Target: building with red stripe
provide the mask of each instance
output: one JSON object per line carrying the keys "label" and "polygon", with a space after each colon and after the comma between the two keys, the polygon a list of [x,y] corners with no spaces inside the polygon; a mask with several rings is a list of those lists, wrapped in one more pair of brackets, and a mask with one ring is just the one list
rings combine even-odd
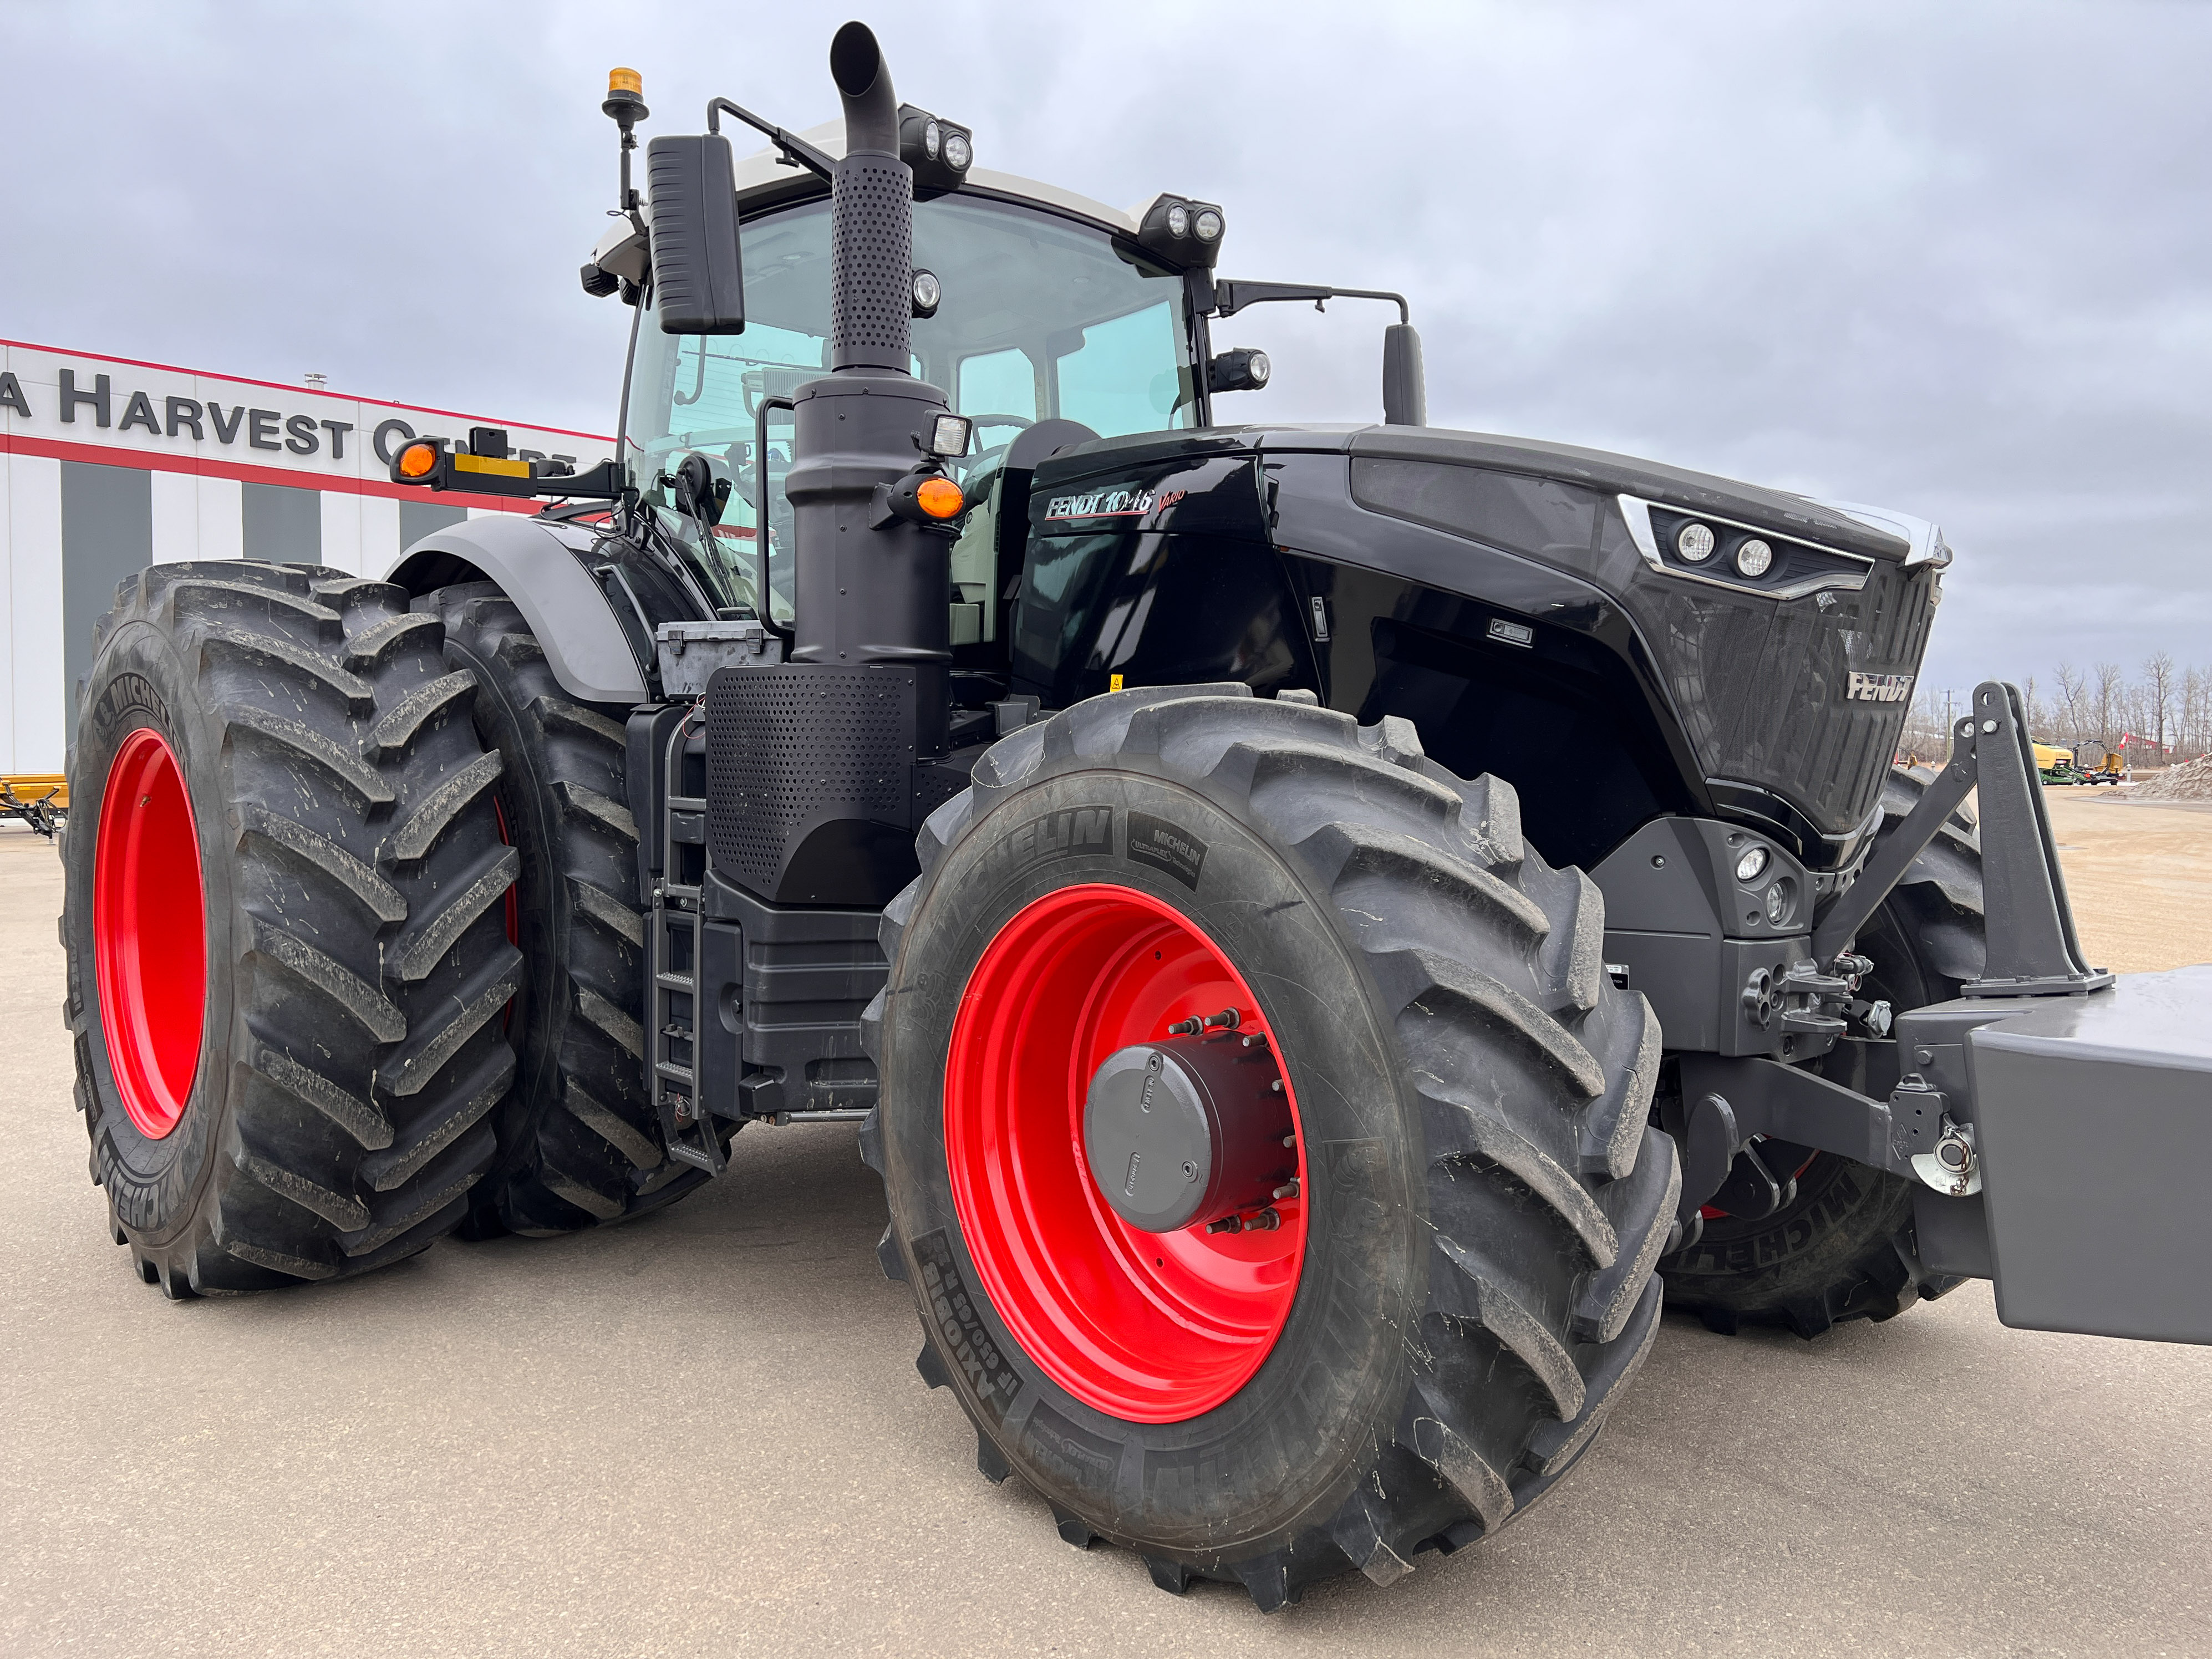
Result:
{"label": "building with red stripe", "polygon": [[311,562],[371,575],[387,568],[404,546],[447,523],[486,512],[534,511],[534,503],[451,493],[437,495],[390,482],[387,467],[397,446],[416,435],[462,438],[471,425],[504,426],[520,455],[565,458],[581,469],[612,453],[609,437],[132,360],[0,340],[0,774],[61,771],[76,684],[89,666],[92,629],[121,580],[151,562],[249,557]]}

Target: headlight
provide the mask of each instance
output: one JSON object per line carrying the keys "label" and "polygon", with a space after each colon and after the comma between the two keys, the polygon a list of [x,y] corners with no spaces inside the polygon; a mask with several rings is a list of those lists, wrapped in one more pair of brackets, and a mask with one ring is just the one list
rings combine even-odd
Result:
{"label": "headlight", "polygon": [[1172,235],[1180,238],[1188,234],[1190,228],[1190,215],[1187,208],[1180,204],[1170,207],[1166,216],[1167,227]]}
{"label": "headlight", "polygon": [[943,146],[944,160],[954,171],[965,172],[972,161],[972,148],[969,139],[963,134],[956,131],[945,135]]}
{"label": "headlight", "polygon": [[1692,562],[1701,562],[1711,556],[1716,544],[1714,533],[1710,527],[1699,522],[1692,521],[1682,526],[1676,538],[1677,551],[1684,560]]}
{"label": "headlight", "polygon": [[923,137],[923,145],[925,155],[931,160],[937,159],[940,151],[943,137],[942,130],[939,123],[933,119],[925,124]]}
{"label": "headlight", "polygon": [[1739,547],[1735,556],[1735,562],[1739,573],[1747,577],[1755,578],[1764,574],[1772,564],[1772,551],[1768,543],[1759,538],[1752,538],[1745,540]]}
{"label": "headlight", "polygon": [[1745,851],[1737,860],[1735,872],[1739,882],[1749,883],[1756,879],[1767,867],[1770,856],[1769,851],[1765,847],[1754,845]]}
{"label": "headlight", "polygon": [[1789,921],[1794,907],[1794,884],[1787,877],[1778,880],[1766,890],[1764,906],[1766,917],[1770,924],[1778,927],[1783,926]]}
{"label": "headlight", "polygon": [[1221,214],[1211,209],[1205,209],[1197,213],[1194,223],[1195,233],[1200,240],[1209,241],[1218,239],[1222,234],[1224,224]]}

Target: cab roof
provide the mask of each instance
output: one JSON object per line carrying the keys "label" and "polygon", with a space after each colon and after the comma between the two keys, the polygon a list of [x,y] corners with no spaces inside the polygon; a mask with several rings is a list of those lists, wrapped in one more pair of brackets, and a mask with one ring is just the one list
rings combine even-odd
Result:
{"label": "cab roof", "polygon": [[[1026,201],[1090,222],[1115,234],[1130,238],[1137,236],[1141,206],[1134,211],[1121,210],[1053,185],[982,167],[972,167],[963,190]],[[781,200],[825,194],[828,187],[804,168],[786,161],[772,145],[738,160],[735,167],[736,189],[742,210],[769,206]],[[823,124],[796,135],[833,159],[842,159],[846,144],[842,119]]]}

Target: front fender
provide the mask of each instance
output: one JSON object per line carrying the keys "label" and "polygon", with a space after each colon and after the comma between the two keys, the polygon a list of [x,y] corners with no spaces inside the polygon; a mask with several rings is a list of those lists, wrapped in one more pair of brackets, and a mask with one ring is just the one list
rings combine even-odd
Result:
{"label": "front fender", "polygon": [[577,556],[590,548],[594,533],[586,528],[501,513],[476,518],[438,530],[406,548],[383,577],[418,595],[452,583],[479,577],[495,581],[519,609],[545,652],[549,666],[564,690],[581,702],[627,705],[646,701],[648,694],[642,671],[609,599]]}

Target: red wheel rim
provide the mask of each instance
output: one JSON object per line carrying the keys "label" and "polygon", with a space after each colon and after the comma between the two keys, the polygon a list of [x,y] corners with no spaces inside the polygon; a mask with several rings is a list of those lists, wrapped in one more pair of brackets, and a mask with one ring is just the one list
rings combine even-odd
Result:
{"label": "red wheel rim", "polygon": [[149,1139],[163,1139],[177,1126],[189,1100],[198,1063],[204,1015],[206,978],[204,880],[195,820],[178,759],[167,740],[149,728],[131,732],[110,767],[99,820],[94,873],[94,966],[103,1030],[116,1084],[131,1121]]}
{"label": "red wheel rim", "polygon": [[[1109,1207],[1089,1174],[1083,1143],[1083,1111],[1093,1072],[1115,1049],[1165,1036],[1170,1022],[1235,1006],[1245,1031],[1269,1034],[1258,1000],[1217,945],[1175,908],[1133,889],[1099,883],[1062,889],[1025,906],[992,939],[966,986],[947,1060],[945,1124],[950,1182],[964,1238],[990,1297],[1024,1352],[1059,1384],[1094,1407],[1124,1420],[1163,1424],[1195,1417],[1233,1396],[1261,1365],[1283,1329],[1296,1296],[1307,1237],[1304,1200],[1279,1202],[1279,1229],[1209,1235],[1203,1224],[1166,1235],[1135,1229]],[[1302,1127],[1297,1156],[1299,1189],[1306,1188]]]}

